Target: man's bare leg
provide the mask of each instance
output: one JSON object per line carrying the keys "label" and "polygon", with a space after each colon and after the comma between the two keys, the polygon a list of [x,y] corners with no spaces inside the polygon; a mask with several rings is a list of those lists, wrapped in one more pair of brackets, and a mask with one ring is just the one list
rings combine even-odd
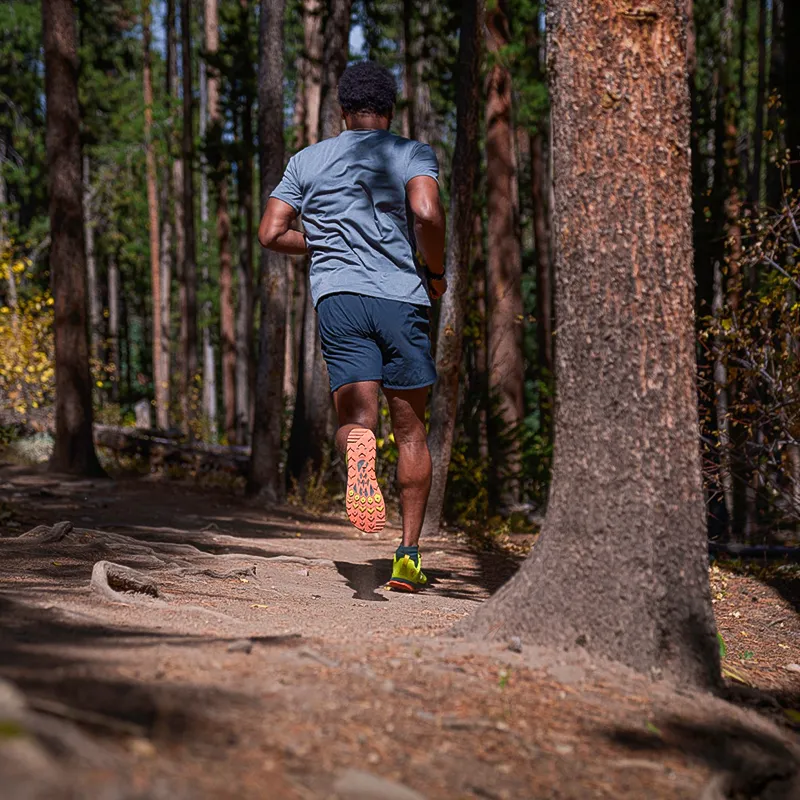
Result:
{"label": "man's bare leg", "polygon": [[424,419],[429,387],[411,390],[383,390],[388,402],[394,435],[398,448],[398,460],[397,477],[403,514],[403,547],[418,546],[431,485],[431,462]]}
{"label": "man's bare leg", "polygon": [[348,436],[354,428],[363,427],[375,432],[377,428],[378,416],[378,399],[379,381],[363,381],[344,385],[333,393],[334,406],[337,413],[339,427],[336,434],[335,441],[338,450],[342,455],[346,453]]}

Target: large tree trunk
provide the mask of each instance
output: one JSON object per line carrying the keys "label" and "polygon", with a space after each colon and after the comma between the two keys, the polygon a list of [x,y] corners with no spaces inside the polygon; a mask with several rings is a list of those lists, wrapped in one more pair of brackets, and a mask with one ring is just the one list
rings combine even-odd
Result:
{"label": "large tree trunk", "polygon": [[[488,232],[488,283],[490,394],[497,407],[490,436],[493,469],[492,500],[507,508],[520,500],[520,451],[517,430],[524,417],[524,370],[522,346],[522,317],[521,256],[514,203],[516,177],[513,128],[511,118],[511,77],[509,71],[497,60],[489,73],[487,92],[486,121]],[[494,54],[509,42],[508,24],[501,1],[487,15],[487,45]]]}
{"label": "large tree trunk", "polygon": [[55,444],[49,467],[53,471],[84,475],[102,475],[103,471],[97,459],[92,438],[93,416],[87,318],[86,258],[84,236],[82,200],[80,124],[77,77],[76,24],[72,0],[42,0],[42,17],[45,65],[46,137],[51,245],[50,250],[51,283],[54,300],[55,373],[56,389],[55,414]]}
{"label": "large tree trunk", "polygon": [[550,501],[542,534],[520,572],[467,623],[473,633],[504,638],[514,633],[543,646],[581,647],[655,676],[664,675],[687,685],[715,687],[719,679],[719,654],[709,591],[704,503],[699,453],[694,347],[689,140],[690,119],[686,75],[686,19],[675,0],[653,0],[647,10],[610,13],[608,5],[581,0],[563,0],[549,12],[553,60],[551,96],[554,133],[556,304],[559,332],[556,339],[557,401],[554,467]]}
{"label": "large tree trunk", "polygon": [[197,351],[197,319],[196,290],[197,286],[194,199],[194,150],[191,31],[190,0],[181,0],[182,69],[183,95],[182,172],[184,251],[181,273],[181,281],[184,298],[184,304],[181,322],[183,361],[182,387],[186,430],[191,431],[189,424],[196,415],[195,405],[190,399],[194,391],[198,364]]}
{"label": "large tree trunk", "polygon": [[[281,442],[286,336],[286,311],[288,303],[286,257],[268,250],[262,250],[260,283],[261,311],[252,454],[248,476],[248,490],[271,502],[278,501],[283,493],[280,478]],[[261,204],[263,210],[272,191],[280,180],[284,168],[283,93],[284,0],[261,0],[259,87],[259,127]]]}
{"label": "large tree trunk", "polygon": [[156,161],[152,139],[153,107],[153,93],[151,67],[151,13],[149,0],[144,0],[142,21],[144,66],[143,73],[144,113],[144,135],[145,141],[147,193],[149,220],[152,314],[153,378],[157,426],[167,417],[167,409],[168,397],[166,393],[168,374],[164,369],[162,338],[161,262]]}
{"label": "large tree trunk", "polygon": [[[309,292],[306,297],[303,325],[303,360],[290,440],[286,479],[297,480],[302,488],[309,476],[319,471],[323,462],[326,444],[328,440],[332,407],[329,392],[329,378],[321,350],[314,309]],[[324,48],[321,74],[322,80],[319,136],[325,140],[341,133],[341,115],[336,92],[339,79],[347,64],[350,21],[351,0],[328,0],[328,11],[324,29]]]}
{"label": "large tree trunk", "polygon": [[94,200],[91,185],[91,163],[88,154],[83,154],[83,194],[82,198],[84,218],[87,283],[89,313],[90,356],[99,363],[102,359],[101,348],[101,304],[95,250],[95,230],[97,222],[94,213]]}
{"label": "large tree trunk", "polygon": [[473,198],[478,159],[480,71],[484,13],[484,0],[468,0],[463,4],[458,61],[457,130],[451,180],[449,226],[446,261],[449,290],[441,301],[436,348],[436,361],[438,380],[433,390],[429,442],[433,466],[431,490],[423,529],[426,534],[438,531],[442,516],[458,401],[458,387],[461,368],[464,322],[469,282],[469,250],[473,227]]}

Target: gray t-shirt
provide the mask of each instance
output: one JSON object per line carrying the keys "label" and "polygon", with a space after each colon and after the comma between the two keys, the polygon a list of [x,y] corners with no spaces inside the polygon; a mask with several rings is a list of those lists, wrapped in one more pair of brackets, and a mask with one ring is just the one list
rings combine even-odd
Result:
{"label": "gray t-shirt", "polygon": [[430,176],[438,181],[438,163],[432,147],[380,130],[348,130],[335,137],[306,148],[291,158],[281,181],[271,195],[287,203],[301,214],[311,258],[310,283],[314,306],[327,294],[343,292],[430,305],[424,275],[415,258],[416,248],[413,231],[413,216],[407,204],[406,185],[415,176]]}

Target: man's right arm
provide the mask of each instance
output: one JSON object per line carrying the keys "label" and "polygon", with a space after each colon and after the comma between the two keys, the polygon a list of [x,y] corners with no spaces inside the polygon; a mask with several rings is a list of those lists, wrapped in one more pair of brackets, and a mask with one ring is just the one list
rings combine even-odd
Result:
{"label": "man's right arm", "polygon": [[[410,207],[414,215],[414,228],[417,244],[430,273],[437,275],[444,273],[444,265],[446,226],[444,208],[440,200],[438,183],[434,178],[423,175],[411,179],[406,186],[407,195]],[[447,289],[446,278],[430,280],[430,292],[433,299],[438,299]]]}
{"label": "man's right arm", "polygon": [[264,248],[277,252],[292,255],[304,255],[308,252],[305,239],[302,233],[290,227],[298,213],[291,205],[274,197],[270,197],[259,227],[258,235],[259,241]]}

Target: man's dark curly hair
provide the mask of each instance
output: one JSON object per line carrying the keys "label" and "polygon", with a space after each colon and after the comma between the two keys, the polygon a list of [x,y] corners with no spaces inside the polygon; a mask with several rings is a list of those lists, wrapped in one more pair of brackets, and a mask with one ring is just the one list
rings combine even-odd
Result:
{"label": "man's dark curly hair", "polygon": [[390,71],[374,62],[366,61],[349,66],[341,76],[338,88],[339,102],[344,112],[351,114],[367,112],[383,116],[390,116],[396,102],[397,90],[396,82]]}

